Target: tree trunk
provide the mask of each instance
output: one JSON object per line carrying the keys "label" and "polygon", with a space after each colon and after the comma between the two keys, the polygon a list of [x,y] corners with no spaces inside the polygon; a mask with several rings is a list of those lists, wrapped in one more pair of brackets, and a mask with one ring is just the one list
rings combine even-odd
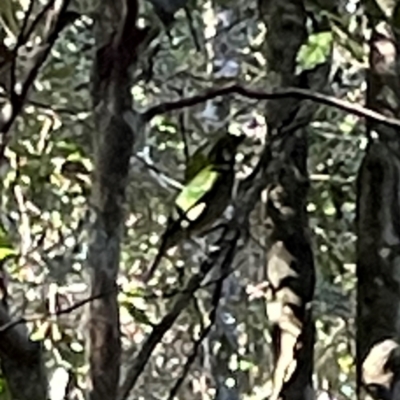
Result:
{"label": "tree trunk", "polygon": [[92,96],[96,129],[93,134],[94,152],[94,178],[91,204],[93,215],[88,260],[92,296],[102,296],[90,303],[90,311],[88,324],[89,336],[88,350],[90,367],[89,386],[89,400],[116,399],[118,389],[121,352],[119,310],[117,300],[117,291],[116,280],[119,268],[121,235],[124,222],[123,209],[131,155],[136,133],[126,121],[128,113],[135,118],[139,117],[132,111],[131,82],[129,71],[135,60],[137,48],[143,37],[143,32],[136,27],[138,7],[137,1],[116,1],[107,0],[99,3],[95,29],[96,51],[92,78],[93,86]]}
{"label": "tree trunk", "polygon": [[[315,283],[315,275],[313,257],[308,230],[306,206],[308,184],[307,165],[307,139],[305,126],[310,122],[315,109],[307,102],[302,102],[292,99],[285,99],[268,103],[266,114],[272,158],[267,170],[269,183],[266,189],[267,195],[266,210],[267,246],[269,250],[267,256],[267,277],[270,285],[267,294],[267,312],[272,328],[273,349],[275,357],[273,377],[273,392],[270,399],[308,400],[313,397],[312,386],[314,331],[311,308]],[[326,85],[330,62],[318,66],[315,70],[307,71],[300,76],[295,75],[296,57],[301,45],[305,44],[307,37],[305,8],[301,0],[292,0],[283,2],[260,1],[261,13],[268,30],[266,45],[267,51],[268,73],[276,86],[302,86],[320,90]]]}
{"label": "tree trunk", "polygon": [[[42,343],[31,341],[25,324],[19,324],[3,330],[0,335],[0,350],[1,368],[6,380],[12,399],[17,400],[47,400],[47,378],[42,355]],[[5,327],[11,323],[6,304],[0,304],[0,326]]]}
{"label": "tree trunk", "polygon": [[[359,398],[364,398],[365,392],[363,388],[375,399],[400,399],[399,370],[399,348],[398,339],[400,332],[399,310],[400,306],[400,231],[398,227],[400,212],[400,142],[397,130],[369,122],[366,126],[370,141],[358,176],[357,221],[358,238],[357,255],[357,281],[358,287],[357,310],[357,351],[356,360],[358,381],[357,388]],[[380,30],[374,29],[370,42],[370,66],[368,76],[367,107],[392,117],[400,118],[400,85],[399,72],[395,67],[400,61],[396,41],[389,28],[381,26]],[[377,133],[380,138],[373,138],[373,132]]]}

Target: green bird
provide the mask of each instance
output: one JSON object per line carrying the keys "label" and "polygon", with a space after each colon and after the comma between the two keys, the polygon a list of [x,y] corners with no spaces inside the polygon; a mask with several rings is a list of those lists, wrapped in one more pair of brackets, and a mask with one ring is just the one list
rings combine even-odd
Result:
{"label": "green bird", "polygon": [[234,170],[237,147],[244,140],[245,135],[237,136],[226,134],[212,147],[207,157],[197,157],[200,163],[189,165],[186,177],[188,182],[176,198],[173,212],[168,219],[166,229],[162,237],[158,253],[144,279],[145,283],[150,280],[157,268],[160,261],[168,249],[175,246],[184,239],[206,231],[222,215],[229,203],[234,182]]}

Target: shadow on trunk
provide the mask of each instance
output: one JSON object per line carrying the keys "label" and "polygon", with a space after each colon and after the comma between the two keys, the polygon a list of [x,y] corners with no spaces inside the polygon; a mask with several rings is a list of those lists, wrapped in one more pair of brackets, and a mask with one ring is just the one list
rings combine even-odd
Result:
{"label": "shadow on trunk", "polygon": [[[357,356],[358,394],[359,398],[364,398],[365,392],[363,388],[374,398],[387,400],[400,398],[399,373],[400,362],[398,340],[399,330],[400,284],[400,230],[399,226],[400,216],[400,142],[396,131],[370,122],[367,127],[370,140],[358,177],[358,193],[357,228],[358,232],[357,265],[358,294],[357,309]],[[394,37],[388,29],[382,27],[373,31],[370,43],[370,68],[368,76],[367,104],[369,108],[379,111],[389,116],[399,117],[399,77],[394,67],[399,61]]]}

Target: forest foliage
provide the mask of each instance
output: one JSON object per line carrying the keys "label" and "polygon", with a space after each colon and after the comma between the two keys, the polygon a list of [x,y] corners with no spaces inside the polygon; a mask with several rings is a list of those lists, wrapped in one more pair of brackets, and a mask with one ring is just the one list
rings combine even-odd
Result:
{"label": "forest foliage", "polygon": [[[7,279],[7,299],[12,319],[27,326],[33,341],[42,341],[45,351],[45,364],[51,388],[61,385],[63,372],[67,372],[69,396],[83,396],[88,365],[85,355],[85,300],[88,296],[86,261],[89,240],[91,179],[94,167],[92,138],[96,136],[91,90],[95,40],[92,27],[96,16],[94,2],[71,2],[71,16],[33,82],[24,104],[7,136],[7,143],[0,160],[0,257],[2,268],[2,286]],[[157,254],[160,239],[177,195],[221,130],[226,129],[233,134],[246,134],[246,140],[236,156],[236,189],[254,170],[266,140],[265,101],[243,96],[229,95],[156,115],[143,125],[131,159],[124,211],[125,219],[118,277],[120,324],[122,343],[122,377],[129,368],[130,362],[155,326],[174,308],[176,296],[203,260],[202,241],[169,251],[151,281],[144,285],[142,278]],[[133,398],[166,399],[181,376],[187,373],[187,380],[179,384],[177,398],[213,399],[216,371],[229,370],[227,385],[236,387],[236,393],[245,399],[262,399],[271,388],[273,357],[263,289],[266,283],[264,199],[262,195],[251,215],[248,243],[240,245],[233,263],[233,271],[226,280],[221,311],[213,314],[212,276],[203,284],[156,347],[132,392]],[[315,347],[315,387],[318,392],[331,393],[338,399],[355,399],[355,247],[356,177],[367,143],[364,120],[335,106],[319,105],[308,129],[310,189],[307,207],[317,275],[316,291],[313,306],[317,332]],[[268,92],[275,86],[274,75],[268,72],[265,45],[266,30],[257,1],[189,1],[188,9],[179,9],[171,26],[164,27],[149,1],[141,1],[138,26],[158,26],[155,36],[139,54],[133,73],[132,97],[135,110],[144,114],[155,106],[235,84]],[[385,14],[385,3],[350,0],[336,1],[310,0],[305,2],[308,10],[319,21],[308,20],[310,26],[324,19],[328,28],[317,33],[311,33],[297,55],[299,73],[325,63],[330,65],[329,86],[323,90],[325,94],[361,106],[365,101],[365,72],[368,65],[368,39],[370,32],[365,15],[366,6]],[[30,2],[25,0],[0,0],[0,105],[4,111],[7,100],[9,54],[18,42]],[[16,62],[17,82],[32,69],[32,50],[49,28],[41,21],[28,45],[21,48]],[[188,373],[183,368],[194,347],[197,354]],[[38,15],[46,2],[37,0],[31,17]],[[0,398],[7,398],[5,382],[0,379]],[[229,101],[229,111],[220,116],[222,106]],[[399,23],[394,12],[393,26]]]}

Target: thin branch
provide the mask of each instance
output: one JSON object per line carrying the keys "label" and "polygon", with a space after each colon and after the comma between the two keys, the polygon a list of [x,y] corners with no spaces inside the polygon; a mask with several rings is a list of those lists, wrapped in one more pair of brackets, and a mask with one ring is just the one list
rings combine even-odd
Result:
{"label": "thin branch", "polygon": [[189,27],[190,34],[191,34],[196,51],[199,52],[201,51],[201,47],[197,34],[196,29],[194,25],[194,20],[192,15],[189,9],[190,8],[186,6],[184,9],[188,23]]}
{"label": "thin branch", "polygon": [[183,310],[186,308],[195,292],[199,289],[201,283],[210,270],[217,265],[224,265],[231,262],[235,254],[237,241],[239,236],[239,229],[227,226],[221,238],[220,249],[211,253],[205,262],[202,263],[199,273],[192,276],[186,287],[187,291],[178,297],[172,309],[155,327],[142,346],[129,370],[127,372],[124,382],[122,383],[118,397],[118,400],[126,400],[129,396],[131,391],[138,379],[157,345],[162,339],[165,334],[172,326]]}
{"label": "thin branch", "polygon": [[[70,0],[64,0],[62,7],[61,5],[58,13],[54,13],[53,18],[52,25],[55,27],[49,33],[45,40],[44,49],[38,49],[37,57],[33,66],[30,70],[26,78],[19,96],[19,102],[21,103],[24,101],[27,94],[41,67],[47,58],[48,55],[60,32],[61,25],[60,22],[62,16],[65,12],[69,4]],[[53,4],[50,1],[49,4]]]}
{"label": "thin branch", "polygon": [[[188,293],[188,289],[186,288],[181,290],[179,289],[173,289],[168,291],[160,294],[153,292],[147,295],[143,295],[142,298],[146,300],[163,299],[170,299],[181,294]],[[198,290],[205,289],[217,283],[221,280],[224,280],[230,276],[234,272],[239,269],[244,263],[240,263],[234,268],[230,268],[229,270],[225,271],[215,278],[210,280],[203,284],[199,285]]]}
{"label": "thin branch", "polygon": [[209,324],[203,329],[201,334],[198,339],[194,341],[193,348],[191,353],[188,357],[184,366],[182,370],[182,373],[179,377],[170,391],[168,398],[168,400],[173,400],[177,395],[180,388],[187,376],[190,370],[191,366],[195,360],[197,356],[199,348],[202,343],[206,338],[210,332],[215,323],[217,315],[217,311],[222,294],[223,284],[225,279],[222,275],[219,279],[214,290],[212,301],[212,307],[209,313]]}
{"label": "thin branch", "polygon": [[[28,99],[25,102],[26,105],[30,105],[37,108],[50,111],[53,113],[58,114],[62,114],[74,116],[76,117],[78,113],[87,113],[90,111],[87,109],[81,109],[67,108],[54,106],[50,104]],[[9,98],[4,93],[0,93],[0,99],[6,100]]]}
{"label": "thin branch", "polygon": [[232,94],[236,94],[256,100],[274,100],[286,98],[294,98],[302,100],[309,100],[345,111],[358,117],[372,120],[397,129],[400,128],[400,119],[387,117],[380,113],[357,104],[353,104],[347,101],[307,89],[303,89],[292,87],[275,89],[270,92],[243,87],[237,84],[232,85],[215,89],[211,89],[202,93],[175,101],[162,103],[149,108],[144,114],[145,120],[149,121],[157,115],[172,111],[194,106],[215,98]]}
{"label": "thin branch", "polygon": [[[4,121],[0,121],[0,133],[4,136],[1,138],[2,142],[0,148],[0,158],[3,155],[7,140],[6,141],[6,136],[12,125],[22,109],[28,93],[40,69],[50,53],[51,49],[55,42],[63,26],[60,24],[60,20],[67,8],[70,0],[64,0],[58,11],[54,13],[52,22],[50,25],[54,27],[49,33],[47,37],[43,38],[43,42],[36,47],[36,53],[32,61],[32,66],[28,72],[26,77],[22,85],[21,93],[13,97],[11,106],[11,115]],[[51,0],[48,4],[52,4]]]}
{"label": "thin branch", "polygon": [[62,114],[67,115],[74,116],[76,117],[78,113],[88,113],[88,110],[80,109],[66,108],[54,106],[34,100],[30,100],[26,103],[40,109],[49,110],[54,113],[57,114]]}
{"label": "thin branch", "polygon": [[229,26],[219,28],[216,33],[212,36],[205,39],[205,43],[213,42],[222,35],[231,33],[230,31],[237,26],[242,23],[244,23],[245,19],[249,19],[248,18],[242,19],[238,18],[231,22]]}
{"label": "thin branch", "polygon": [[16,326],[23,323],[32,322],[65,314],[68,314],[77,309],[80,308],[86,304],[98,299],[105,297],[119,290],[119,288],[117,287],[112,290],[95,295],[79,301],[72,305],[68,307],[60,309],[55,312],[50,312],[38,315],[34,315],[29,317],[21,317],[5,324],[0,327],[0,335],[6,332]]}
{"label": "thin branch", "polygon": [[23,42],[27,42],[39,23],[41,22],[44,17],[54,4],[56,0],[50,0],[42,9],[37,15],[26,33],[23,38]]}
{"label": "thin branch", "polygon": [[10,95],[12,103],[17,95],[15,92],[16,75],[18,51],[26,41],[25,38],[24,33],[27,27],[29,19],[32,13],[35,2],[35,0],[30,0],[27,11],[25,12],[23,21],[17,40],[16,44],[13,50],[13,55],[10,74],[11,74],[10,82],[11,80],[10,89],[11,92]]}
{"label": "thin branch", "polygon": [[19,43],[19,46],[26,42],[29,37],[24,35],[27,28],[29,19],[33,11],[33,10],[36,0],[30,0],[29,3],[27,11],[25,13],[23,22],[21,28],[17,43]]}
{"label": "thin branch", "polygon": [[186,130],[184,113],[182,111],[180,114],[179,112],[178,122],[181,133],[182,140],[184,145],[184,154],[186,165],[188,165],[190,157],[188,140],[187,136],[187,132]]}

